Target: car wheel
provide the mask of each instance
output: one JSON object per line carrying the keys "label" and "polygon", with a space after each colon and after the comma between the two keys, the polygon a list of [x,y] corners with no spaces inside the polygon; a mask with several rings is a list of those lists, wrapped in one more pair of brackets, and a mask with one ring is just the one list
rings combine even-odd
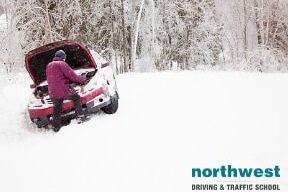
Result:
{"label": "car wheel", "polygon": [[116,112],[118,109],[118,98],[111,97],[113,98],[111,98],[111,102],[110,104],[106,106],[101,109],[104,113],[108,114],[112,114],[116,113]]}

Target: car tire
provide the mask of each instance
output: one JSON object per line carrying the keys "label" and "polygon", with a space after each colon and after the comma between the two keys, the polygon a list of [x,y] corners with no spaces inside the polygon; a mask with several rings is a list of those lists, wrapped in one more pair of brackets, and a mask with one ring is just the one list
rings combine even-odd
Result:
{"label": "car tire", "polygon": [[104,113],[108,114],[112,114],[116,113],[116,112],[118,109],[118,98],[113,98],[112,96],[111,101],[111,103],[110,104],[106,106],[101,109]]}

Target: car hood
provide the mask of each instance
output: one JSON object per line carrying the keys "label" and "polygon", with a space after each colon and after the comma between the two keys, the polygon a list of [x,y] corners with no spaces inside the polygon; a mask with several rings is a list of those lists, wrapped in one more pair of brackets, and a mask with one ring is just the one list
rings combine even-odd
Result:
{"label": "car hood", "polygon": [[44,45],[28,52],[25,57],[25,67],[34,83],[37,85],[46,80],[46,66],[53,60],[55,52],[60,49],[64,50],[67,56],[66,61],[70,66],[71,68],[75,69],[88,68],[92,67],[96,69],[97,65],[88,48],[87,48],[81,43],[75,41],[67,40],[63,41],[59,41]]}

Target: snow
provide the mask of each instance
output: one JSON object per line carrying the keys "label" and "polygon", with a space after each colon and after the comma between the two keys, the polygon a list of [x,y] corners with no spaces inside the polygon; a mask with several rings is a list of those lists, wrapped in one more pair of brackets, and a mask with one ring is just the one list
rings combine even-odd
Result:
{"label": "snow", "polygon": [[[132,73],[121,75],[117,77],[120,94],[120,103],[118,112],[114,115],[96,114],[90,121],[79,125],[73,122],[58,133],[38,131],[32,128],[30,123],[26,122],[25,109],[30,91],[29,87],[30,81],[27,74],[20,73],[14,76],[1,75],[0,80],[0,155],[0,191],[10,192],[23,191],[35,192],[94,191],[109,192],[113,191],[140,192],[155,191],[180,192],[191,191],[191,184],[195,182],[191,176],[191,167],[217,167],[230,164],[234,167],[273,167],[278,164],[281,169],[281,179],[253,179],[253,182],[279,183],[282,191],[288,191],[287,178],[288,161],[287,142],[288,74],[269,74],[226,72],[209,72],[195,71],[191,72]],[[207,181],[215,183],[217,177]]]}
{"label": "snow", "polygon": [[6,29],[7,24],[6,21],[6,16],[7,15],[4,14],[0,15],[0,32]]}

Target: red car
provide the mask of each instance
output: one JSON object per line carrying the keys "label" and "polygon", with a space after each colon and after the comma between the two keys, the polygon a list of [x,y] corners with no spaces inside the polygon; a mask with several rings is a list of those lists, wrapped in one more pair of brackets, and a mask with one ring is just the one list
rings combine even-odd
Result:
{"label": "red car", "polygon": [[[66,61],[75,72],[79,75],[85,76],[88,81],[84,86],[73,84],[71,84],[79,95],[80,95],[83,108],[86,113],[93,113],[101,110],[108,114],[112,114],[116,112],[118,108],[118,102],[119,96],[115,76],[109,62],[102,58],[99,54],[94,51],[91,51],[81,43],[68,40],[55,42],[39,47],[27,53],[25,59],[26,68],[34,83],[31,87],[33,89],[28,106],[28,111],[30,119],[40,128],[45,127],[45,128],[49,127],[52,118],[53,110],[53,104],[48,94],[48,87],[46,79],[46,73],[45,73],[47,64],[52,61],[54,55],[57,50],[64,50],[67,55]],[[62,107],[62,116],[63,121],[69,121],[76,116],[75,115],[74,103],[69,100],[65,100]]]}

